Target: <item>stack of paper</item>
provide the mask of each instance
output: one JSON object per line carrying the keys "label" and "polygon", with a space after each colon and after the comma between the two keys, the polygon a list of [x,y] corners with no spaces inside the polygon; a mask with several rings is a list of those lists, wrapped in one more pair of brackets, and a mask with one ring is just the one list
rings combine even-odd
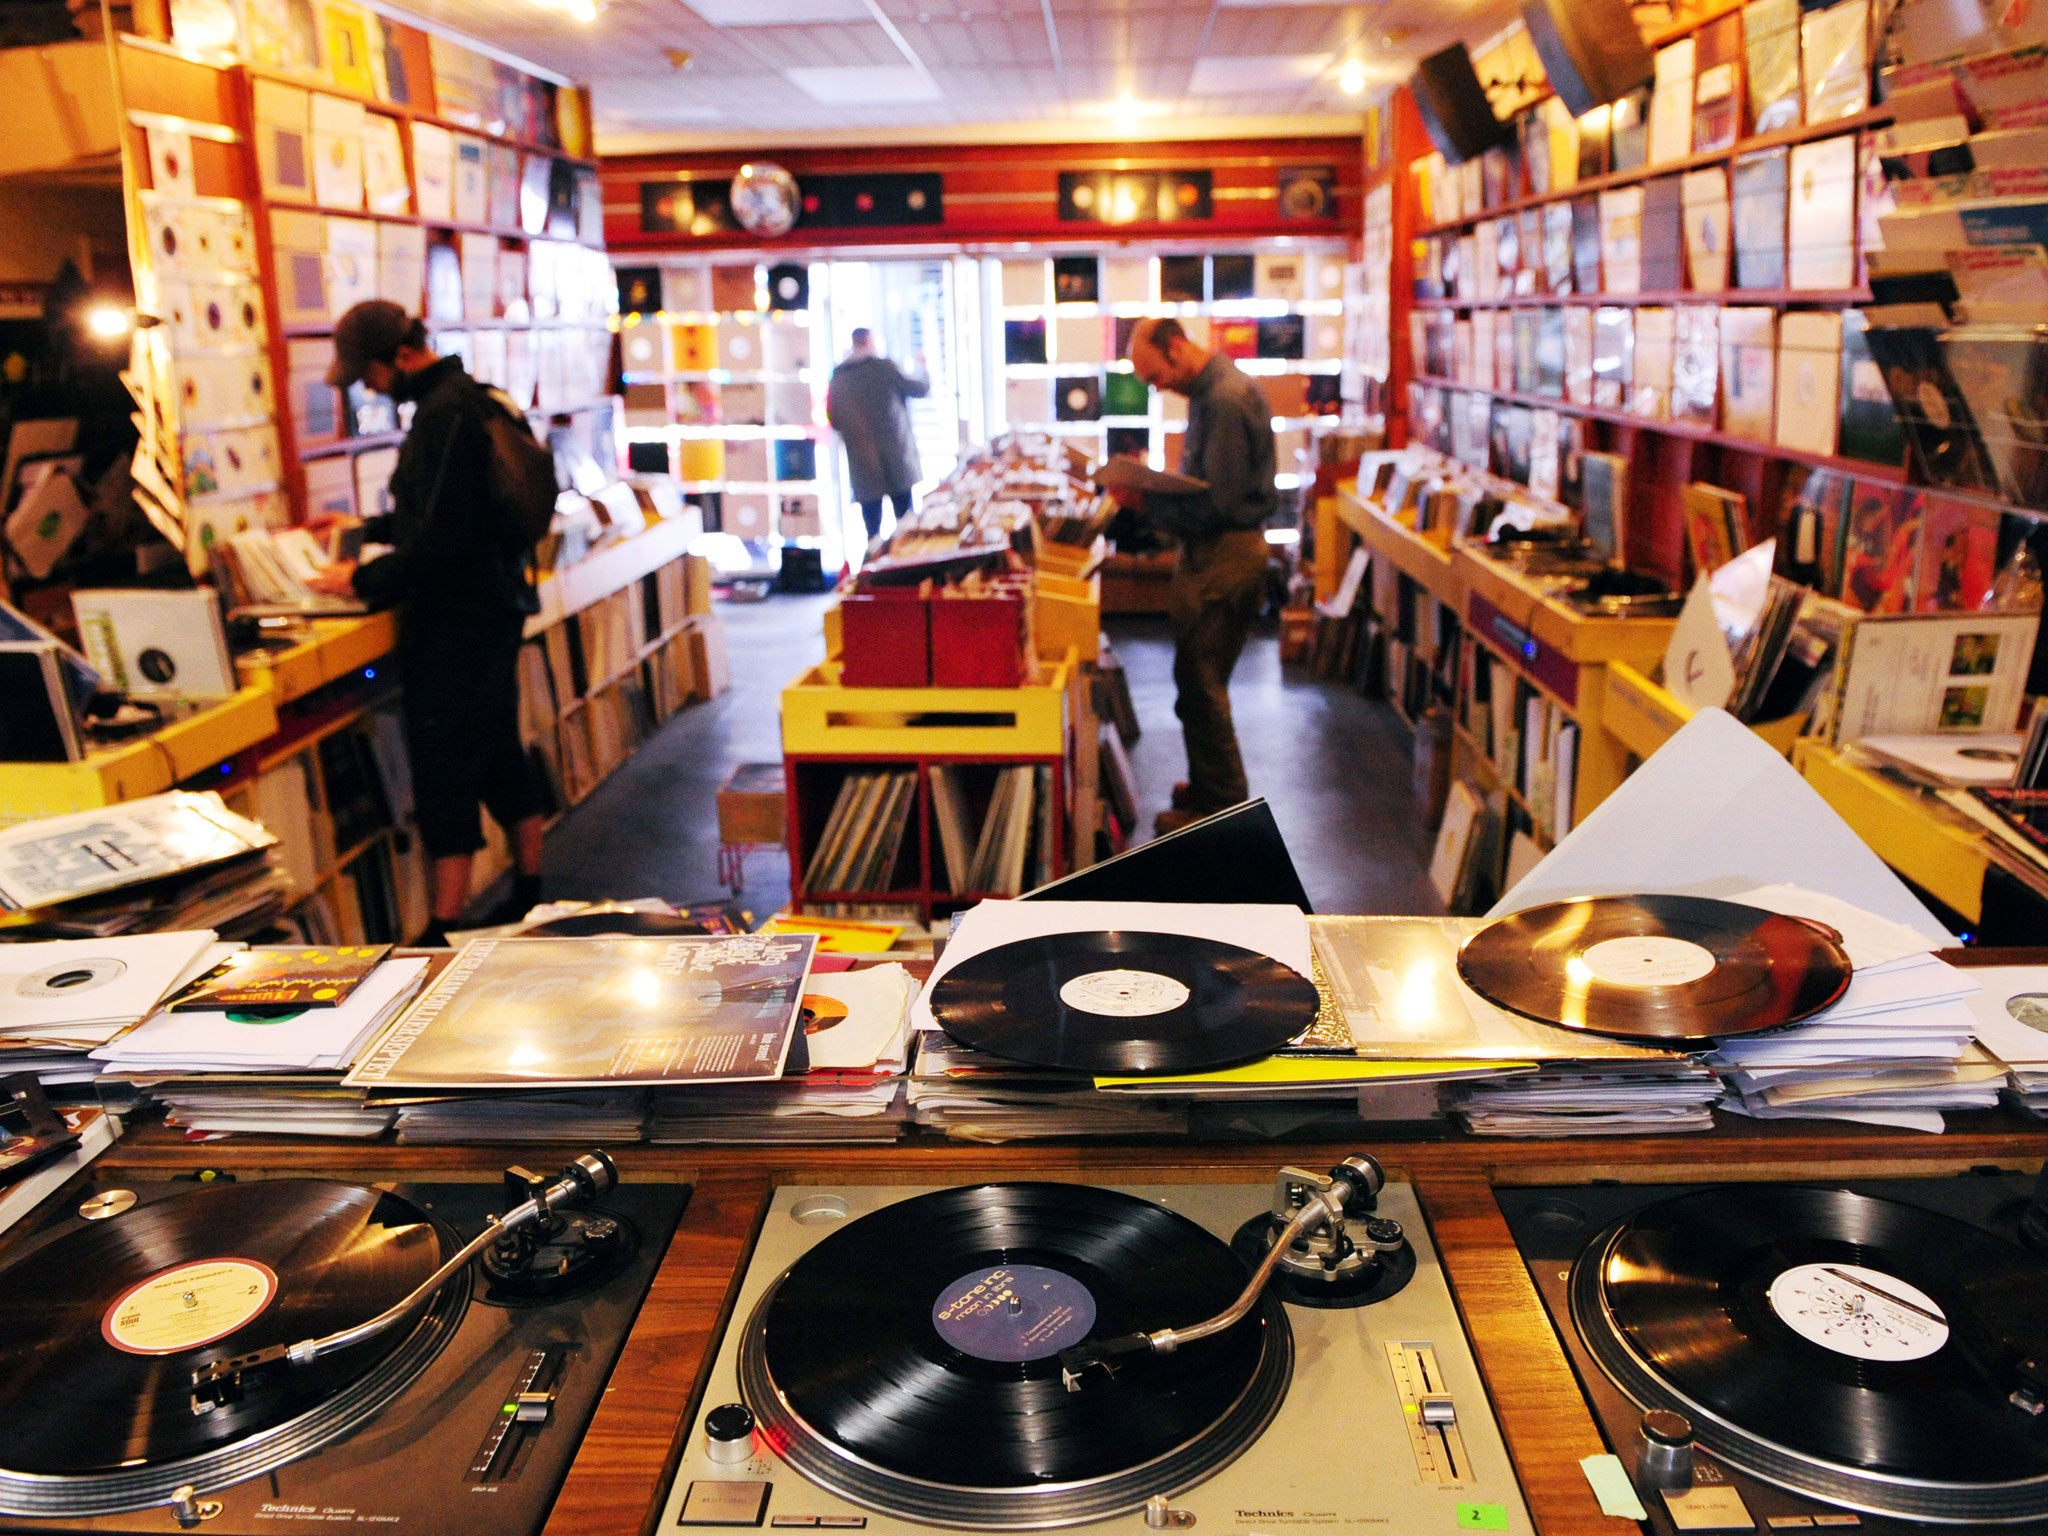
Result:
{"label": "stack of paper", "polygon": [[163,1072],[254,1071],[342,1072],[352,1065],[360,1049],[395,1017],[422,985],[430,961],[424,958],[401,958],[382,961],[343,1002],[331,1007],[310,1007],[285,1016],[260,1016],[245,1012],[199,1009],[158,1011],[136,1028],[92,1052],[96,1059],[131,1070]]}
{"label": "stack of paper", "polygon": [[32,1071],[46,1084],[90,1082],[101,1070],[90,1054],[155,1009],[163,999],[219,962],[234,946],[218,944],[214,931],[201,930],[83,940],[63,940],[0,946],[0,1073]]}
{"label": "stack of paper", "polygon": [[528,1144],[582,1142],[617,1143],[641,1140],[646,1116],[646,1092],[640,1089],[601,1090],[457,1097],[403,1105],[397,1108],[397,1139],[402,1143],[452,1143],[475,1142]]}
{"label": "stack of paper", "polygon": [[175,791],[113,806],[24,822],[0,831],[0,922],[18,937],[90,937],[211,928],[230,938],[253,934],[281,913],[293,886],[272,852],[278,840],[260,824],[231,812],[217,793]]}
{"label": "stack of paper", "polygon": [[1998,1063],[2005,1073],[2002,1085],[2007,1100],[2039,1118],[2048,1118],[2048,966],[2002,966],[1971,969],[1967,974],[1982,989],[1968,1000],[1973,1015],[1975,1043]]}
{"label": "stack of paper", "polygon": [[1679,1055],[1543,1024],[1497,1007],[1465,985],[1455,966],[1459,946],[1485,922],[1459,918],[1321,917],[1310,920],[1317,953],[1332,1001],[1342,1014],[1360,1056],[1381,1065],[1405,1064],[1418,1075],[1433,1066],[1462,1125],[1479,1135],[1637,1134],[1700,1129],[1712,1124],[1708,1107],[1722,1090],[1716,1077]]}
{"label": "stack of paper", "polygon": [[1027,1067],[963,1047],[934,1028],[921,1034],[907,1095],[912,1120],[960,1140],[991,1142],[1062,1136],[1184,1135],[1190,1126],[1186,1104],[1177,1100],[1130,1099],[1100,1092],[1086,1075]]}
{"label": "stack of paper", "polygon": [[898,1139],[907,1114],[902,1084],[910,1049],[910,1009],[919,988],[904,966],[892,962],[863,969],[811,974],[804,999],[806,1070],[797,1071],[794,1052],[783,1078],[774,1082],[665,1088],[654,1091],[647,1135],[654,1142],[735,1144],[888,1142]]}
{"label": "stack of paper", "polygon": [[1828,1118],[1931,1131],[1943,1129],[1942,1110],[1993,1106],[2005,1079],[2005,1069],[1972,1046],[1978,1019],[1969,1001],[1981,990],[1970,975],[1935,958],[1932,943],[1919,932],[1833,897],[1789,885],[1772,885],[1730,895],[1743,904],[1819,921],[1841,934],[1854,971],[1848,990],[1837,1003],[1803,1024],[1770,1033],[1722,1040],[1709,1059],[1734,1091],[1724,1107],[1759,1118]]}

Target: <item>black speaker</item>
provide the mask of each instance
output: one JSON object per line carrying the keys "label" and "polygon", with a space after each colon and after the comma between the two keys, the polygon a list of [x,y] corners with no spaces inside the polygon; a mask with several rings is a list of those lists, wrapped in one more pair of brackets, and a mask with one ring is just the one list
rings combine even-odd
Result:
{"label": "black speaker", "polygon": [[1422,60],[1409,84],[1431,139],[1450,164],[1456,165],[1512,140],[1511,128],[1496,118],[1464,44],[1458,42]]}
{"label": "black speaker", "polygon": [[1523,19],[1554,90],[1576,118],[1650,83],[1654,68],[1653,56],[1641,38],[1627,0],[1524,0]]}

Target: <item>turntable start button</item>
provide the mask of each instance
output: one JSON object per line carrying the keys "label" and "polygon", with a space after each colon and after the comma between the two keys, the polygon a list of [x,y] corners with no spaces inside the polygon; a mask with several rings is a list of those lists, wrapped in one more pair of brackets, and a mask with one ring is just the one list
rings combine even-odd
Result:
{"label": "turntable start button", "polygon": [[772,1487],[770,1482],[755,1480],[691,1480],[676,1524],[683,1526],[759,1527],[762,1523]]}

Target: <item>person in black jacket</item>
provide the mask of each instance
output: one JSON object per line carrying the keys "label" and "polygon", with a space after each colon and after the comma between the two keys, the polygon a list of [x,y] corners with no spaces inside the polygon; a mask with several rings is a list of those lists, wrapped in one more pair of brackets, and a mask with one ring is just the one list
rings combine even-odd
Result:
{"label": "person in black jacket", "polygon": [[519,729],[518,656],[526,618],[539,609],[523,550],[487,489],[491,451],[485,412],[501,409],[455,359],[432,352],[422,323],[395,304],[377,299],[356,305],[338,322],[329,383],[340,389],[357,382],[416,409],[390,482],[392,512],[363,521],[364,543],[390,545],[390,551],[364,563],[338,562],[323,573],[320,588],[398,611],[404,718],[420,837],[432,862],[432,922],[422,942],[439,945],[468,904],[473,854],[483,846],[479,802],[505,830],[517,860],[512,896],[489,920],[510,921],[540,901],[544,800]]}

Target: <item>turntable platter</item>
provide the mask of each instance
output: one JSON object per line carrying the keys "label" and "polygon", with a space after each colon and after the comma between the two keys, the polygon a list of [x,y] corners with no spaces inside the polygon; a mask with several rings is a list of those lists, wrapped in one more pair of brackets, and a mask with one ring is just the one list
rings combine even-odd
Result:
{"label": "turntable platter", "polygon": [[2017,1521],[2048,1516],[2048,1417],[2014,1402],[2048,1356],[2048,1277],[2034,1258],[1982,1229],[1915,1206],[1832,1188],[1749,1186],[1698,1191],[1660,1202],[1609,1229],[1580,1257],[1570,1281],[1573,1322],[1600,1365],[1637,1404],[1684,1412],[1707,1450],[1764,1480],[1867,1511],[1936,1521]]}
{"label": "turntable platter", "polygon": [[1180,1215],[1116,1191],[1054,1184],[1001,1184],[939,1191],[886,1206],[818,1243],[784,1273],[756,1308],[743,1338],[740,1387],[778,1453],[813,1481],[859,1503],[935,1523],[975,1527],[1057,1526],[1137,1508],[1152,1494],[1189,1487],[1235,1458],[1277,1411],[1291,1371],[1291,1338],[1283,1309],[1270,1298],[1230,1331],[1165,1355],[1138,1358],[1082,1393],[1064,1390],[1058,1353],[1085,1340],[1191,1324],[1224,1310],[1243,1288],[1248,1273],[1225,1243]]}
{"label": "turntable platter", "polygon": [[110,1220],[72,1226],[0,1272],[0,1338],[7,1340],[8,1371],[0,1375],[0,1512],[91,1514],[139,1508],[187,1481],[218,1486],[289,1461],[347,1432],[409,1381],[439,1347],[467,1296],[467,1282],[450,1283],[414,1323],[304,1365],[281,1367],[253,1385],[241,1401],[194,1412],[192,1371],[217,1359],[320,1336],[369,1320],[404,1298],[438,1267],[453,1244],[425,1211],[396,1195],[338,1181],[282,1180],[208,1186],[140,1205]]}

